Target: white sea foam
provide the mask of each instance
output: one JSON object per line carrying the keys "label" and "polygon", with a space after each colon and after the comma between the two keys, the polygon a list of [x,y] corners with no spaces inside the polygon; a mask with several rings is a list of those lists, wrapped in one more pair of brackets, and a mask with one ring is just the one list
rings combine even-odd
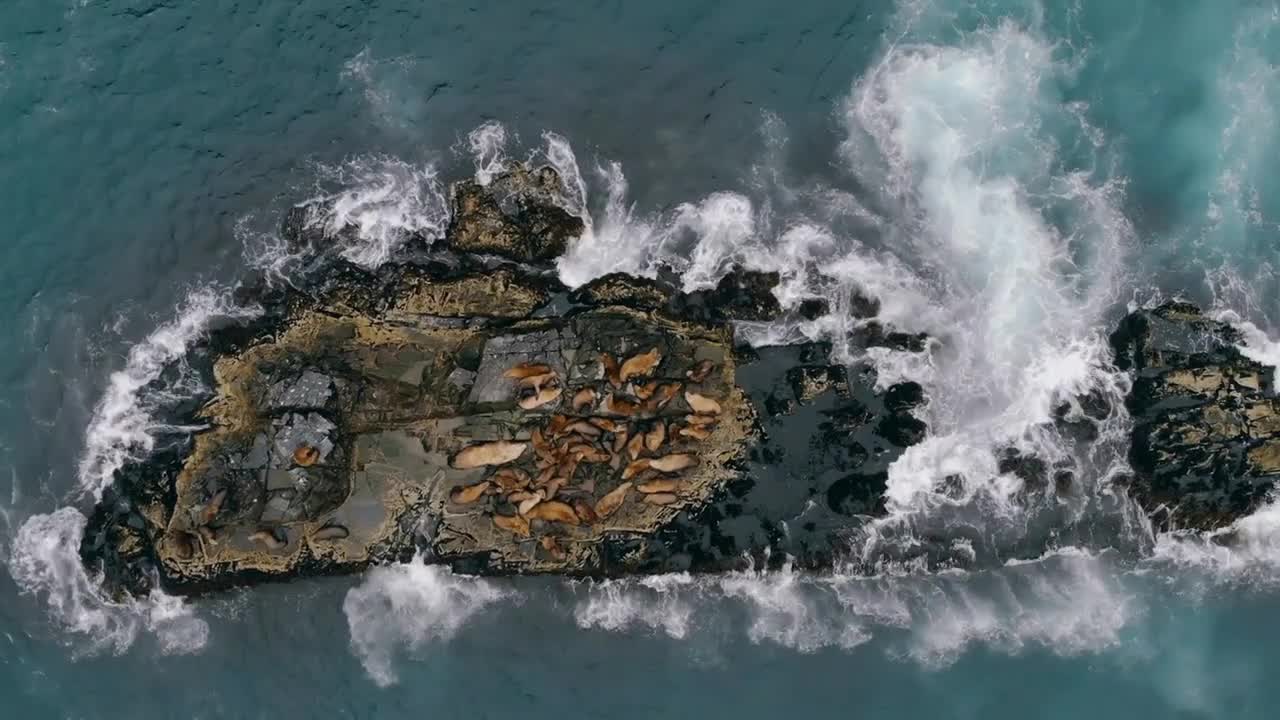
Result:
{"label": "white sea foam", "polygon": [[316,165],[316,174],[323,193],[311,199],[318,211],[308,218],[308,226],[320,230],[336,244],[337,251],[343,258],[367,268],[375,268],[389,261],[406,240],[416,236],[431,241],[442,237],[448,225],[450,215],[446,191],[433,164],[416,165],[393,157],[375,155],[356,157],[340,165]]}
{"label": "white sea foam", "polygon": [[506,149],[508,138],[505,126],[495,121],[489,121],[471,131],[467,137],[467,146],[475,165],[475,180],[485,187],[499,174],[503,171],[507,163]]}
{"label": "white sea foam", "polygon": [[50,514],[38,514],[27,519],[18,531],[9,565],[12,576],[24,592],[44,597],[53,620],[66,630],[87,639],[87,645],[76,648],[77,653],[124,652],[144,630],[155,636],[164,654],[183,654],[197,651],[204,647],[208,636],[208,624],[196,616],[184,601],[155,590],[146,598],[115,602],[103,597],[98,580],[87,575],[78,553],[87,518],[74,508],[63,507]]}
{"label": "white sea foam", "polygon": [[396,683],[397,677],[393,662],[400,651],[416,653],[435,643],[448,641],[474,616],[488,607],[512,596],[512,592],[502,588],[495,582],[479,578],[456,575],[444,567],[426,564],[416,558],[408,563],[376,568],[368,572],[360,584],[348,591],[343,606],[350,632],[352,648],[374,681],[383,687]]}

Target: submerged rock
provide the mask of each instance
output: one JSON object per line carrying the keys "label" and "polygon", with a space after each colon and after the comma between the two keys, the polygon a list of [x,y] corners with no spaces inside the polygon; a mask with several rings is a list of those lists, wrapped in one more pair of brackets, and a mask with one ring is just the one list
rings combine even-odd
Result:
{"label": "submerged rock", "polygon": [[1134,472],[1131,493],[1147,508],[1159,528],[1219,528],[1256,509],[1272,491],[1280,474],[1280,402],[1274,397],[1273,378],[1275,369],[1244,357],[1237,348],[1239,334],[1229,325],[1206,317],[1195,305],[1171,303],[1128,315],[1111,338],[1118,367],[1133,372],[1134,384],[1128,403],[1135,422],[1130,457]]}
{"label": "submerged rock", "polygon": [[[443,242],[456,258],[426,265],[388,265],[373,273],[340,263],[305,289],[285,293],[267,319],[215,332],[202,352],[210,358],[213,394],[186,422],[206,425],[190,445],[126,467],[87,530],[82,557],[117,590],[146,593],[155,577],[171,591],[190,593],[254,581],[349,571],[420,555],[468,573],[610,575],[681,570],[718,571],[795,556],[807,567],[830,567],[845,551],[843,537],[865,517],[880,512],[888,464],[924,433],[910,410],[924,400],[919,386],[899,385],[881,398],[871,376],[826,364],[829,345],[751,350],[735,346],[733,321],[777,318],[776,275],[734,270],[712,290],[686,294],[663,282],[612,274],[570,293],[537,265],[558,255],[581,230],[581,221],[561,209],[555,172],[515,167],[486,187],[469,181],[454,186],[454,222]],[[293,212],[285,232],[314,232]],[[474,260],[474,254],[515,259],[521,266]]]}

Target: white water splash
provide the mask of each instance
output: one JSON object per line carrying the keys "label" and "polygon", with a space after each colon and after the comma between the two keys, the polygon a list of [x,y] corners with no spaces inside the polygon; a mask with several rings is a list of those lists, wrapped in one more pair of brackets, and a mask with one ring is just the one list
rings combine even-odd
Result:
{"label": "white water splash", "polygon": [[395,656],[402,650],[415,654],[432,644],[448,641],[474,616],[491,605],[511,597],[511,593],[484,579],[456,575],[444,567],[424,564],[419,557],[408,563],[376,568],[368,572],[362,582],[347,593],[342,607],[347,618],[353,650],[375,682],[384,687],[394,684],[397,678],[394,668]]}
{"label": "white water splash", "polygon": [[467,137],[467,145],[475,166],[475,180],[485,187],[505,169],[508,161],[505,153],[508,140],[506,128],[501,123],[490,121],[472,130]]}

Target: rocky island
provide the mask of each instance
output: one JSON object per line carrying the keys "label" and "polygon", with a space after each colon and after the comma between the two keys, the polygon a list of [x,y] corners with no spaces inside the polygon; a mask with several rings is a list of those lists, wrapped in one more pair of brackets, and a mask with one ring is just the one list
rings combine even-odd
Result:
{"label": "rocky island", "polygon": [[[460,182],[452,188],[453,221],[444,240],[406,260],[371,272],[339,262],[310,287],[254,291],[268,311],[256,321],[216,330],[201,349],[213,392],[182,419],[204,427],[188,441],[123,469],[91,520],[80,554],[116,593],[143,593],[156,584],[187,595],[257,581],[353,571],[418,555],[467,573],[602,576],[679,571],[712,572],[793,561],[805,569],[828,570],[848,552],[848,535],[883,510],[888,466],[927,431],[912,410],[926,400],[920,384],[902,383],[877,392],[874,371],[829,364],[830,348],[820,344],[752,349],[735,343],[734,322],[775,320],[784,314],[772,292],[778,276],[736,269],[711,290],[687,293],[661,280],[611,275],[572,291],[557,281],[550,265],[583,230],[581,220],[563,210],[555,171],[515,166],[488,185]],[[1216,528],[1258,505],[1280,467],[1280,430],[1269,370],[1240,356],[1231,329],[1185,305],[1171,305],[1127,317],[1113,338],[1119,366],[1135,373],[1132,493],[1165,523]],[[934,341],[877,325],[875,300],[860,298],[852,305],[866,323],[854,343],[928,353]],[[324,208],[301,206],[289,213],[283,233],[297,247],[326,242],[310,216]]]}

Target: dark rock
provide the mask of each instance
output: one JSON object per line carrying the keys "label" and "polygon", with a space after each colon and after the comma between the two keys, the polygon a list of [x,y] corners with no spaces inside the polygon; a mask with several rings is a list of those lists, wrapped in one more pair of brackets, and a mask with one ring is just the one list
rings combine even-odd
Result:
{"label": "dark rock", "polygon": [[828,301],[821,299],[806,299],[801,302],[797,309],[797,313],[803,318],[811,321],[830,314],[830,305]]}
{"label": "dark rock", "polygon": [[779,273],[752,271],[735,267],[720,280],[715,288],[676,296],[668,305],[670,314],[699,321],[723,322],[732,320],[767,321],[779,318],[783,312],[773,291],[780,281]]}
{"label": "dark rock", "polygon": [[[1148,509],[1159,527],[1219,528],[1256,509],[1272,490],[1280,470],[1280,405],[1271,393],[1274,369],[1243,357],[1234,344],[1240,339],[1234,328],[1204,316],[1196,307],[1183,303],[1172,303],[1128,315],[1111,338],[1117,365],[1134,373],[1134,386],[1127,402],[1135,422],[1129,459],[1135,474],[1129,485],[1131,493]],[[1085,414],[1104,412],[1100,407]]]}
{"label": "dark rock", "polygon": [[581,219],[565,210],[558,200],[562,191],[559,178],[551,168],[543,168],[533,175],[520,167],[514,167],[493,180],[488,188],[474,181],[463,181],[453,185],[451,198],[452,214],[451,225],[446,237],[446,245],[456,252],[497,255],[523,262],[546,262],[563,254],[570,242],[580,236],[585,228]]}

